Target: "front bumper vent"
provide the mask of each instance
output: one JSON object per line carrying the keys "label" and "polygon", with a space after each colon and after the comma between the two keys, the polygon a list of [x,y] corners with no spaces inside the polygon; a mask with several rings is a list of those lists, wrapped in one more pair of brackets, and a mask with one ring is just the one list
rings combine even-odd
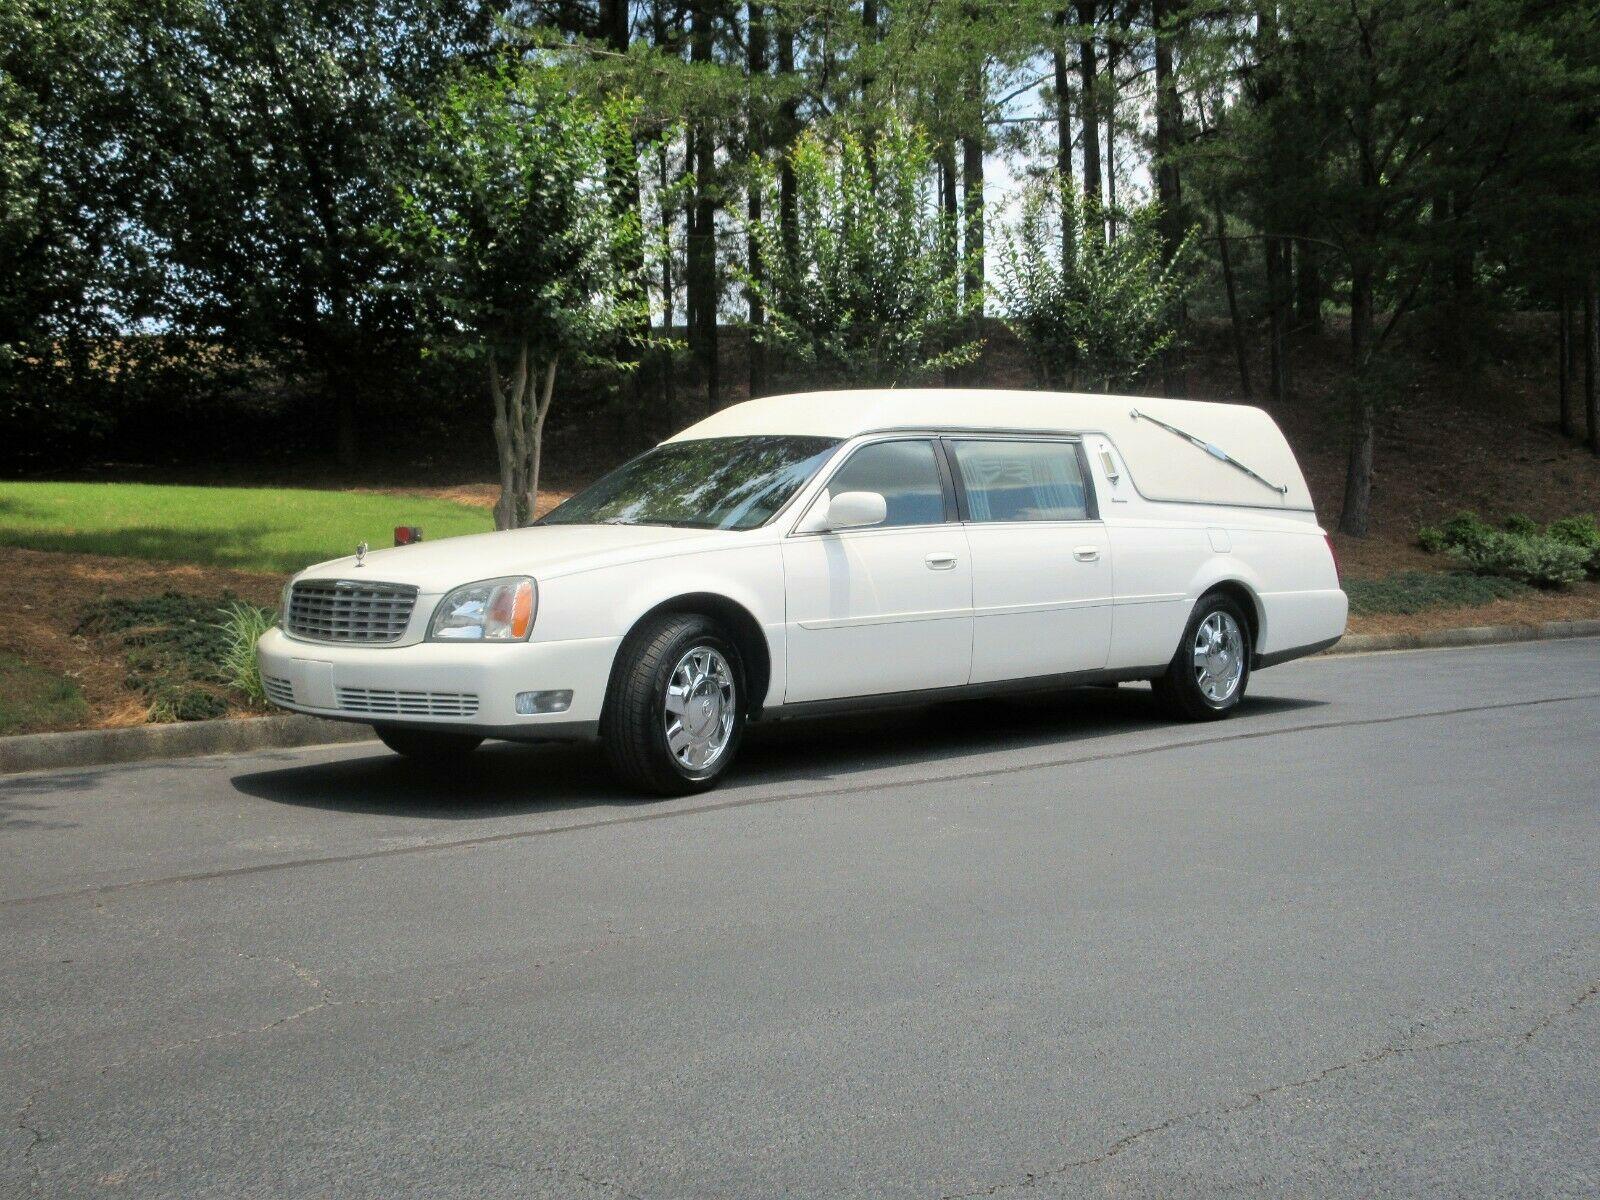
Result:
{"label": "front bumper vent", "polygon": [[352,644],[377,644],[395,642],[403,637],[409,625],[418,594],[417,587],[395,584],[345,580],[312,580],[296,583],[292,589],[286,621],[286,632],[297,638],[313,641]]}
{"label": "front bumper vent", "polygon": [[262,681],[264,693],[269,701],[282,706],[292,706],[295,702],[294,688],[289,680],[277,677],[263,676]]}
{"label": "front bumper vent", "polygon": [[336,690],[340,710],[368,715],[452,717],[471,717],[478,712],[479,696],[471,693],[439,692],[340,687]]}

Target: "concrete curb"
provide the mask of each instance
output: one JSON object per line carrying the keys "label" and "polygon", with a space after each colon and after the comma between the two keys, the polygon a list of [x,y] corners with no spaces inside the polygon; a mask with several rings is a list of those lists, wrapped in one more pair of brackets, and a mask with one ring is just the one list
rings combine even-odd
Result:
{"label": "concrete curb", "polygon": [[1538,625],[1500,625],[1453,628],[1414,634],[1348,634],[1325,653],[1330,655],[1395,650],[1442,648],[1539,640],[1600,636],[1600,619],[1549,621]]}
{"label": "concrete curb", "polygon": [[31,771],[122,764],[154,759],[175,758],[370,740],[373,736],[371,727],[298,715],[229,720],[225,719],[109,729],[23,735],[0,738],[0,775]]}
{"label": "concrete curb", "polygon": [[[65,768],[103,766],[151,760],[368,741],[374,736],[368,726],[297,715],[234,720],[217,720],[110,729],[0,737],[0,775]],[[1504,625],[1457,628],[1417,634],[1348,634],[1325,655],[1467,646],[1600,635],[1600,620],[1551,621],[1535,626]]]}

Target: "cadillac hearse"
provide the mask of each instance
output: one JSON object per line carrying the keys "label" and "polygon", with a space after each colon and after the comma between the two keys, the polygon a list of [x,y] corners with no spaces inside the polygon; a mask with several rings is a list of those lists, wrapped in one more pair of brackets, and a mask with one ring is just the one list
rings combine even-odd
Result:
{"label": "cadillac hearse", "polygon": [[286,585],[280,622],[258,645],[266,694],[283,709],[369,724],[394,752],[439,763],[470,752],[483,740],[600,739],[611,766],[629,787],[668,794],[711,787],[729,771],[747,723],[836,710],[1148,679],[1165,709],[1185,721],[1224,718],[1238,707],[1254,671],[1329,647],[1343,634],[1348,606],[1305,480],[1285,438],[1268,415],[1255,407],[1151,398],[955,389],[843,391],[762,398],[726,408],[619,467],[527,528],[379,550],[310,566]]}

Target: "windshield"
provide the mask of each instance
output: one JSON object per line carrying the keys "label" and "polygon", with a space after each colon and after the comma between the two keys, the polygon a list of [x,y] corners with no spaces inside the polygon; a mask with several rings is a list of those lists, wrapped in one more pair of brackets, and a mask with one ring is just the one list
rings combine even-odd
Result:
{"label": "windshield", "polygon": [[823,437],[761,436],[716,438],[664,444],[628,462],[545,515],[540,524],[597,524],[660,525],[733,530],[752,529],[768,521],[817,470],[839,442]]}

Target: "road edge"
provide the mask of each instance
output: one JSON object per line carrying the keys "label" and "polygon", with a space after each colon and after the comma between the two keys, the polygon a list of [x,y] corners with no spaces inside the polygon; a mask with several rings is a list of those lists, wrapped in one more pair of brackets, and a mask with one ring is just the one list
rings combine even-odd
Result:
{"label": "road edge", "polygon": [[[0,737],[0,775],[136,763],[145,761],[370,741],[374,736],[368,726],[299,715],[289,715]],[[1412,634],[1349,634],[1322,655],[1460,647],[1528,641],[1600,636],[1600,619],[1545,622],[1541,624],[1462,627]]]}

